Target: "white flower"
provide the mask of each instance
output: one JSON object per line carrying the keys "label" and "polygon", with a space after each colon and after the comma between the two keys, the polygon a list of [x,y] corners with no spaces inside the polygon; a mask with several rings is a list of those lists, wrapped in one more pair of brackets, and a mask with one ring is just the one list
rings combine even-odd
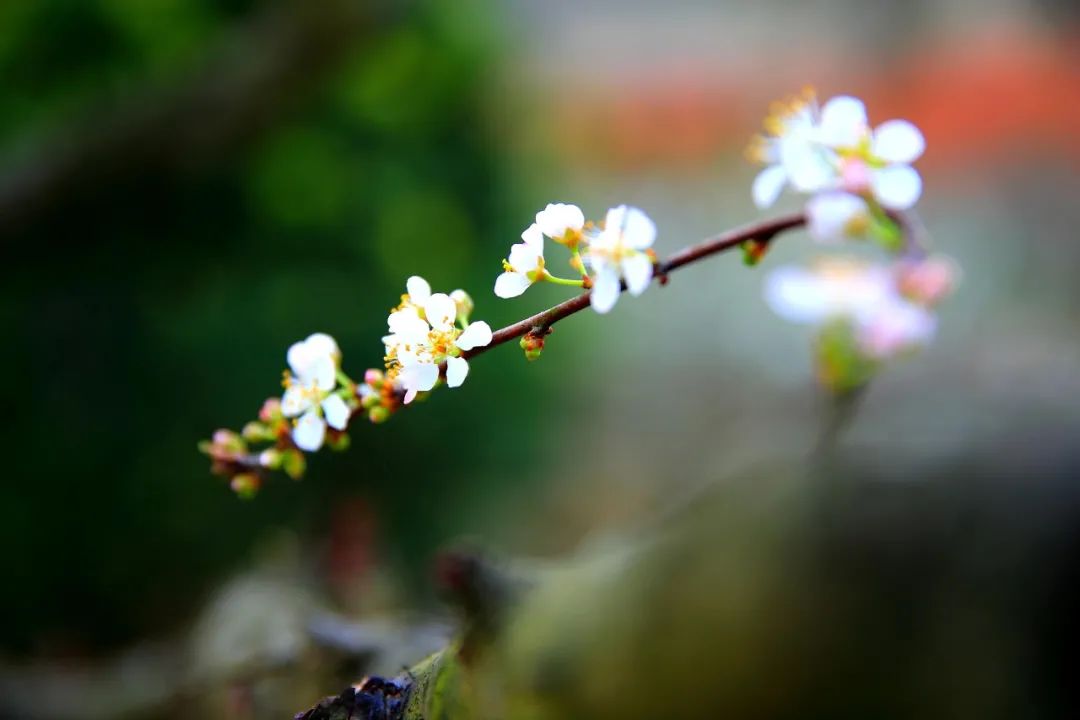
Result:
{"label": "white flower", "polygon": [[301,449],[307,451],[316,451],[322,446],[325,436],[327,423],[336,430],[343,430],[347,425],[350,413],[349,407],[339,395],[331,394],[335,387],[340,352],[334,338],[322,333],[316,333],[290,347],[287,353],[287,359],[291,372],[286,375],[285,382],[286,387],[281,404],[282,413],[285,417],[300,418],[295,422],[292,435],[294,443]]}
{"label": "white flower", "polygon": [[[430,293],[430,286],[421,278],[415,276],[409,280],[409,292],[401,304],[388,318],[389,335],[382,338],[386,347],[387,380],[395,383],[405,391],[404,403],[409,404],[420,391],[430,391],[438,381],[441,363],[446,362],[446,379],[448,387],[458,387],[464,382],[469,370],[467,362],[459,353],[489,344],[493,338],[490,326],[484,321],[473,322],[462,330],[455,325],[459,309],[453,298],[443,293]],[[418,297],[425,297],[422,303],[415,302]]]}
{"label": "white flower", "polygon": [[850,237],[859,237],[865,233],[870,221],[870,209],[865,200],[848,192],[836,191],[820,193],[812,197],[806,204],[807,227],[809,234],[816,240],[823,243],[834,243]]}
{"label": "white flower", "polygon": [[813,269],[782,267],[769,274],[765,288],[766,301],[777,314],[793,322],[819,326],[834,320],[852,321],[859,347],[869,358],[884,359],[904,350],[929,343],[936,329],[936,319],[927,310],[904,299],[897,291],[894,273],[884,266],[869,265],[853,261],[833,259],[821,262]]}
{"label": "white flower", "polygon": [[871,196],[883,207],[890,210],[903,210],[911,208],[921,196],[922,184],[919,174],[909,165],[922,155],[925,149],[925,139],[919,130],[910,122],[903,120],[889,120],[871,131],[864,104],[854,97],[841,96],[831,100],[823,107],[818,132],[818,140],[838,153],[839,161],[837,169],[840,181],[839,186],[848,192]]}
{"label": "white flower", "polygon": [[622,205],[607,211],[604,229],[591,240],[584,259],[593,272],[590,300],[592,306],[598,313],[606,313],[614,307],[621,290],[620,281],[625,280],[628,291],[636,296],[644,292],[652,279],[653,265],[651,257],[644,251],[653,245],[657,231],[655,224],[644,212],[636,208]]}
{"label": "white flower", "polygon": [[545,273],[544,258],[543,235],[538,224],[534,223],[521,234],[522,242],[512,246],[508,258],[504,263],[505,271],[497,278],[494,288],[495,294],[501,298],[510,298],[519,296],[534,283],[541,279]]}
{"label": "white flower", "polygon": [[572,204],[554,203],[549,205],[535,215],[535,225],[543,234],[556,241],[569,241],[579,236],[585,224],[584,214],[578,206]]}
{"label": "white flower", "polygon": [[753,200],[758,207],[764,209],[774,204],[785,187],[790,184],[801,192],[812,192],[826,186],[835,174],[826,158],[827,149],[816,142],[817,104],[813,92],[807,89],[799,96],[775,104],[765,122],[766,134],[754,137],[747,152],[752,161],[767,165],[754,180],[752,191]]}

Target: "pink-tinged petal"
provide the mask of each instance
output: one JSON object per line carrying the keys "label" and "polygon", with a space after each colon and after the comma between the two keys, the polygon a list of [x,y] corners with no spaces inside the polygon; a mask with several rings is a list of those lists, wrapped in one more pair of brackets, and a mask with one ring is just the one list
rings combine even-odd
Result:
{"label": "pink-tinged petal", "polygon": [[858,330],[857,340],[861,349],[872,358],[884,360],[904,351],[928,344],[932,339],[936,331],[937,322],[935,316],[923,308],[898,299],[883,305],[873,315],[861,320]]}
{"label": "pink-tinged petal", "polygon": [[298,420],[292,432],[292,438],[297,447],[306,452],[313,452],[319,450],[323,444],[326,430],[326,424],[320,416],[314,411],[309,411]]}
{"label": "pink-tinged petal", "polygon": [[297,417],[309,409],[312,404],[308,395],[301,386],[294,384],[284,390],[281,405],[282,414],[286,417]]}
{"label": "pink-tinged petal", "polygon": [[431,295],[431,289],[429,283],[423,278],[419,276],[412,276],[408,278],[406,285],[410,300],[414,304],[421,306],[426,302]]}
{"label": "pink-tinged petal", "polygon": [[622,271],[629,292],[635,296],[642,294],[648,287],[652,278],[653,266],[651,259],[645,253],[636,253],[625,258],[622,262]]}
{"label": "pink-tinged petal", "polygon": [[620,290],[619,278],[616,273],[609,269],[605,269],[593,278],[594,284],[590,294],[590,303],[595,311],[601,314],[609,312],[616,304]]}
{"label": "pink-tinged petal", "polygon": [[494,288],[494,292],[498,297],[506,299],[520,296],[532,285],[531,281],[523,274],[515,272],[504,272],[497,279]]}
{"label": "pink-tinged petal", "polygon": [[462,350],[471,350],[478,347],[484,347],[491,343],[493,336],[490,326],[484,321],[477,321],[470,324],[455,341],[455,345]]}
{"label": "pink-tinged petal", "polygon": [[456,303],[447,295],[443,293],[434,293],[424,304],[424,311],[427,321],[434,329],[445,332],[453,326],[456,318],[457,310]]}
{"label": "pink-tinged petal", "polygon": [[821,120],[818,127],[818,137],[821,142],[832,147],[854,147],[859,143],[868,131],[867,115],[864,104],[858,99],[848,96],[840,96],[831,99],[824,106],[821,113]]}
{"label": "pink-tinged petal", "polygon": [[823,243],[837,243],[848,237],[851,223],[868,214],[869,210],[864,200],[854,195],[837,192],[816,195],[807,202],[806,208],[808,233],[816,240]]}
{"label": "pink-tinged petal", "polygon": [[906,120],[891,120],[881,125],[875,130],[871,153],[887,163],[900,163],[907,164],[913,162],[921,156],[925,150],[925,138],[916,126]]}
{"label": "pink-tinged petal", "polygon": [[348,406],[340,396],[335,394],[327,397],[322,403],[322,409],[327,423],[333,428],[337,430],[344,430],[347,426],[351,412]]}
{"label": "pink-tinged petal", "polygon": [[415,389],[411,389],[406,392],[403,400],[403,404],[407,405],[411,403],[416,397],[419,391]]}
{"label": "pink-tinged petal", "polygon": [[521,233],[521,238],[524,244],[540,248],[539,252],[542,256],[543,240],[543,234],[539,226],[535,223],[533,223]]}
{"label": "pink-tinged petal", "polygon": [[656,225],[645,212],[635,207],[628,207],[623,220],[623,241],[627,247],[638,250],[643,250],[653,246],[657,233]]}
{"label": "pink-tinged petal", "polygon": [[446,378],[448,387],[453,388],[459,387],[467,377],[469,370],[468,362],[462,358],[456,357],[451,357],[447,359],[447,367]]}
{"label": "pink-tinged petal", "polygon": [[917,171],[907,165],[894,165],[877,171],[872,175],[872,188],[874,196],[882,206],[892,210],[906,210],[915,205],[921,195],[922,189],[922,181]]}
{"label": "pink-tinged petal", "polygon": [[764,209],[773,205],[779,197],[787,181],[787,174],[782,165],[772,165],[762,170],[755,178],[752,187],[752,195],[755,205],[760,209]]}

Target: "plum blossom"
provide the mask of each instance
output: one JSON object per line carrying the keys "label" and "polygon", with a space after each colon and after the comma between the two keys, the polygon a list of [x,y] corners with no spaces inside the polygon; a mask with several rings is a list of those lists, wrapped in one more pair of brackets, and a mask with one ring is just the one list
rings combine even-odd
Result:
{"label": "plum blossom", "polygon": [[831,259],[819,262],[815,268],[781,267],[768,276],[765,291],[766,302],[777,314],[795,323],[822,326],[833,321],[844,321],[852,324],[858,348],[867,358],[884,360],[906,350],[929,343],[936,331],[936,318],[928,310],[907,300],[898,293],[893,272],[885,266],[865,264],[850,260]]}
{"label": "plum blossom", "polygon": [[449,387],[458,387],[464,382],[469,370],[468,362],[460,356],[461,352],[484,346],[492,341],[492,333],[489,325],[482,321],[473,322],[462,328],[457,327],[458,306],[450,296],[442,293],[431,293],[429,283],[414,275],[407,283],[408,293],[403,297],[401,305],[388,316],[389,335],[383,338],[386,351],[386,379],[405,391],[404,403],[411,403],[418,393],[432,390],[438,381],[440,373],[440,364],[446,363],[446,382]]}
{"label": "plum blossom", "polygon": [[585,226],[585,219],[582,211],[577,205],[561,203],[551,203],[536,214],[534,227],[538,228],[541,233],[555,241],[573,247],[581,238],[581,234]]}
{"label": "plum blossom", "polygon": [[511,298],[519,296],[534,283],[542,280],[546,272],[544,268],[544,257],[543,234],[538,224],[534,223],[521,233],[522,242],[512,246],[507,260],[503,262],[505,271],[497,278],[494,288],[495,294],[501,298]]}
{"label": "plum blossom", "polygon": [[284,383],[285,389],[281,402],[281,412],[285,417],[295,418],[292,437],[297,447],[309,452],[318,450],[324,442],[327,425],[337,430],[344,430],[348,423],[350,409],[341,396],[332,392],[336,386],[340,350],[332,337],[323,333],[314,333],[305,340],[292,344],[287,353],[287,361],[291,371],[285,373]]}
{"label": "plum blossom", "polygon": [[608,210],[603,230],[592,239],[583,260],[592,270],[592,288],[590,302],[594,310],[601,314],[609,312],[615,305],[621,290],[620,282],[625,281],[628,291],[637,297],[647,289],[653,275],[653,259],[647,251],[653,244],[657,230],[654,222],[640,209],[624,205]]}
{"label": "plum blossom", "polygon": [[812,197],[806,204],[807,230],[813,239],[826,244],[836,243],[844,239],[864,236],[871,222],[871,209],[863,197],[842,191],[822,192]]}
{"label": "plum blossom", "polygon": [[814,92],[806,88],[801,94],[787,100],[774,103],[764,123],[765,133],[754,137],[746,153],[751,161],[766,166],[755,178],[752,188],[753,200],[759,208],[764,209],[774,204],[785,187],[790,184],[802,193],[815,191],[827,183],[829,172],[821,173],[822,167],[817,156],[825,151],[815,141],[818,108]]}

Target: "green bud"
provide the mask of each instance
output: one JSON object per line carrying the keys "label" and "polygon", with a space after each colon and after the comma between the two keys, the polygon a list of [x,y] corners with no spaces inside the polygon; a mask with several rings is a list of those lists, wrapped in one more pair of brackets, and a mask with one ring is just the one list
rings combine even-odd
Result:
{"label": "green bud", "polygon": [[457,310],[457,321],[463,326],[468,324],[469,318],[475,307],[473,300],[463,289],[457,289],[450,293],[450,298],[455,302]]}
{"label": "green bud", "polygon": [[328,447],[334,451],[343,451],[348,449],[351,443],[351,438],[347,433],[343,432],[337,433],[328,433],[326,441]]}
{"label": "green bud", "polygon": [[368,416],[370,421],[376,424],[381,424],[390,418],[390,412],[385,406],[380,405],[375,407],[370,408]]}
{"label": "green bud", "polygon": [[306,460],[304,455],[301,451],[294,449],[283,451],[283,456],[281,466],[287,475],[295,480],[301,479],[306,469]]}
{"label": "green bud", "polygon": [[241,473],[236,475],[231,479],[230,484],[231,489],[242,499],[251,499],[256,495],[261,485],[261,481],[258,475],[253,473]]}
{"label": "green bud", "polygon": [[744,242],[740,245],[742,252],[744,265],[751,267],[758,265],[764,257],[769,247],[769,243],[760,241],[756,239],[751,239]]}
{"label": "green bud", "polygon": [[259,462],[261,466],[269,469],[276,470],[281,468],[284,458],[283,452],[273,448],[265,450],[259,454]]}
{"label": "green bud", "polygon": [[531,332],[523,336],[519,342],[519,345],[525,354],[525,358],[531,362],[539,359],[544,346],[544,337],[535,335]]}
{"label": "green bud", "polygon": [[244,426],[241,432],[242,437],[249,442],[253,442],[268,441],[273,439],[273,434],[267,426],[257,421],[251,421]]}

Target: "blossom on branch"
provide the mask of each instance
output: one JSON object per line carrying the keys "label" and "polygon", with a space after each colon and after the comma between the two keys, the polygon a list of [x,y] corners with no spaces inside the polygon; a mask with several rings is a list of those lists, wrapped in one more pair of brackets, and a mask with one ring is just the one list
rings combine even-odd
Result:
{"label": "blossom on branch", "polygon": [[412,276],[407,285],[409,291],[402,299],[402,303],[388,317],[389,335],[384,336],[386,371],[385,380],[399,386],[404,392],[404,404],[411,403],[418,393],[432,390],[439,381],[441,364],[446,363],[446,382],[449,387],[459,387],[467,377],[469,366],[460,353],[490,344],[492,337],[490,326],[486,322],[478,321],[458,326],[458,304],[449,296],[442,293],[431,293],[429,284],[418,276]]}
{"label": "blossom on branch", "polygon": [[326,433],[327,425],[337,430],[344,430],[348,423],[350,409],[342,397],[332,392],[336,387],[340,352],[333,338],[323,333],[315,333],[305,340],[292,344],[287,353],[287,359],[291,372],[286,372],[283,383],[285,390],[281,402],[281,411],[286,418],[295,418],[292,435],[293,441],[300,449],[311,452],[322,447]]}
{"label": "blossom on branch", "polygon": [[589,302],[598,313],[607,313],[614,307],[621,291],[621,282],[625,281],[627,290],[633,295],[638,296],[646,290],[653,276],[653,257],[647,250],[653,245],[657,232],[656,225],[641,209],[624,205],[608,210],[603,228],[595,237],[591,238],[584,259],[586,266],[591,269],[592,289]]}
{"label": "blossom on branch", "polygon": [[534,283],[543,279],[546,273],[544,257],[543,234],[539,226],[534,223],[521,234],[522,243],[514,244],[511,248],[508,259],[503,262],[505,271],[495,281],[494,291],[497,296],[505,299],[519,296]]}
{"label": "blossom on branch", "polygon": [[574,248],[582,238],[582,233],[585,226],[585,219],[582,210],[574,204],[555,203],[547,205],[543,211],[536,213],[534,227],[538,228],[541,233],[558,243]]}

